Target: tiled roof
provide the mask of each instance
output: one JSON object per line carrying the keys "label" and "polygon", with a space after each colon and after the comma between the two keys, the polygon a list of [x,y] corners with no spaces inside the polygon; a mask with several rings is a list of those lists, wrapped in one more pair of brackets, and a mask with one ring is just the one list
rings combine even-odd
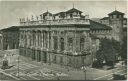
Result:
{"label": "tiled roof", "polygon": [[116,10],[112,12],[107,15],[117,14],[121,14],[124,15],[124,13],[120,12]]}
{"label": "tiled roof", "polygon": [[56,14],[53,15],[55,16],[60,15],[63,19],[65,16],[65,12],[60,12]]}
{"label": "tiled roof", "polygon": [[0,30],[1,31],[8,31],[9,30],[16,31],[21,27],[19,26],[10,26],[12,27],[5,28]]}
{"label": "tiled roof", "polygon": [[99,20],[108,20],[110,18],[108,17],[104,17]]}
{"label": "tiled roof", "polygon": [[90,20],[90,29],[93,30],[111,30],[112,28],[111,27],[104,24],[103,24]]}
{"label": "tiled roof", "polygon": [[50,14],[51,17],[52,15],[52,13],[51,13],[47,11],[48,12],[46,12],[40,15],[44,15],[44,16],[48,14]]}
{"label": "tiled roof", "polygon": [[60,14],[61,15],[65,14],[65,12],[60,12],[53,15],[55,15],[55,16]]}
{"label": "tiled roof", "polygon": [[73,8],[65,12],[67,13],[78,12],[82,13],[83,12],[77,9]]}

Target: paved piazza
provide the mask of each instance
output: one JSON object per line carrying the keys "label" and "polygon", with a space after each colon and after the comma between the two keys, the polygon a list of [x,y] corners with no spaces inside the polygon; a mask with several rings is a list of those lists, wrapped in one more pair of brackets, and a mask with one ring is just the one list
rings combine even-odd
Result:
{"label": "paved piazza", "polygon": [[[122,72],[124,71],[122,69],[122,68],[126,69],[123,67],[117,68],[110,70],[102,70],[91,68],[88,67],[86,71],[86,75],[83,70],[79,69],[75,69],[70,67],[57,65],[58,64],[52,64],[44,63],[33,61],[29,58],[21,56],[19,56],[19,61],[18,58],[18,50],[9,50],[7,51],[0,51],[1,56],[0,63],[0,67],[2,66],[2,62],[3,56],[2,54],[7,54],[7,58],[9,62],[9,66],[13,66],[9,69],[4,70],[0,69],[0,75],[1,75],[0,79],[7,77],[6,79],[9,80],[85,80],[85,78],[88,80],[111,80],[112,78],[112,74],[115,73],[121,73],[121,72],[123,73],[127,71]],[[4,75],[6,76],[3,76]]]}

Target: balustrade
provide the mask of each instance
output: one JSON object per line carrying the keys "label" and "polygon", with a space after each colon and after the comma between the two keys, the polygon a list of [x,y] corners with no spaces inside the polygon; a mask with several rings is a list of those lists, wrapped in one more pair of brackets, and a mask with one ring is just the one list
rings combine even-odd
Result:
{"label": "balustrade", "polygon": [[35,25],[59,25],[72,24],[89,24],[89,19],[88,19],[74,18],[72,19],[64,19],[50,20],[42,20],[34,21],[30,21],[20,22],[20,25],[24,26]]}

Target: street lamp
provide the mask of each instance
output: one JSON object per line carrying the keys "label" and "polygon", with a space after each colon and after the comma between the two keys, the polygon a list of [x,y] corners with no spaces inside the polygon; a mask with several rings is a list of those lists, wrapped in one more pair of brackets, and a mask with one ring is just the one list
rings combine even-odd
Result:
{"label": "street lamp", "polygon": [[92,60],[93,62],[95,57],[94,53],[96,53],[95,44],[93,44],[92,47],[93,48],[92,51]]}
{"label": "street lamp", "polygon": [[80,69],[84,70],[85,78],[86,81],[86,70],[87,70],[86,66],[84,66]]}
{"label": "street lamp", "polygon": [[19,54],[18,56],[18,79],[19,77]]}

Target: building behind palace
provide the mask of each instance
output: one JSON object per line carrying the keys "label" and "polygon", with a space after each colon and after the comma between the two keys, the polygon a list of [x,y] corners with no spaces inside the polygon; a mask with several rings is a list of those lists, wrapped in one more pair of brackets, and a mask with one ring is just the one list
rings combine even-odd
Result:
{"label": "building behind palace", "polygon": [[[110,39],[113,38],[116,40],[121,42],[122,41],[124,26],[126,29],[127,24],[126,23],[127,19],[125,18],[124,17],[124,13],[120,12],[116,10],[108,14],[109,17],[106,17],[102,19],[100,19],[100,22],[96,22],[92,20],[89,19],[89,15],[83,14],[83,12],[75,8],[73,8],[69,10],[64,12],[60,12],[55,14],[53,14],[48,11],[35,18],[34,19],[33,15],[31,19],[26,19],[24,18],[20,19],[20,25],[22,26],[14,26],[8,30],[9,29],[2,30],[3,34],[3,40],[9,40],[7,41],[3,41],[3,48],[7,49],[8,48],[19,48],[20,52],[20,55],[30,58],[39,62],[51,63],[62,64],[60,65],[70,66],[78,68],[85,65],[86,66],[90,66],[95,58],[95,53],[99,48],[100,38],[105,38],[105,37]],[[10,32],[12,33],[10,35],[9,31]],[[14,30],[9,30],[12,29]]]}
{"label": "building behind palace", "polygon": [[0,49],[3,50],[14,49],[18,49],[19,45],[19,28],[14,26],[0,30],[0,35],[1,33],[0,38],[0,42],[1,40],[0,45]]}

